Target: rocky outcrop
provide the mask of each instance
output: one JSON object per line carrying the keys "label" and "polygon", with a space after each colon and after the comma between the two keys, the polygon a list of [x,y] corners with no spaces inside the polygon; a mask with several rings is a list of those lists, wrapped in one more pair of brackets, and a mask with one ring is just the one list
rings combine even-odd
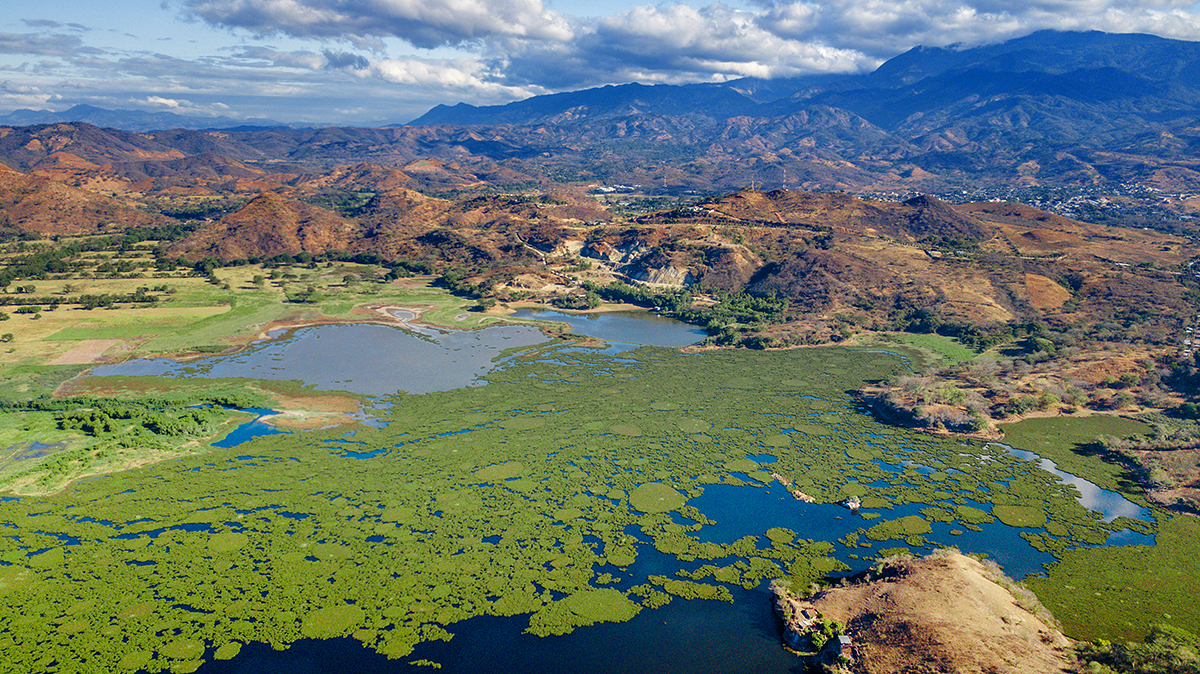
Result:
{"label": "rocky outcrop", "polygon": [[632,263],[654,251],[653,247],[641,241],[633,241],[614,245],[606,241],[600,240],[588,242],[582,249],[582,256],[604,261],[617,266],[624,266]]}
{"label": "rocky outcrop", "polygon": [[663,268],[639,270],[630,275],[632,279],[648,284],[678,287],[684,287],[694,283],[695,279],[689,269],[672,266],[668,266]]}

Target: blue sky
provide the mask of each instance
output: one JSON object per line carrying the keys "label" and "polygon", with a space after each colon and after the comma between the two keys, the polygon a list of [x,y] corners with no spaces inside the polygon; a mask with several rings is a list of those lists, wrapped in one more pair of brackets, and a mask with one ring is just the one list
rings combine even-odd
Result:
{"label": "blue sky", "polygon": [[544,93],[628,82],[669,83],[720,81],[748,76],[772,78],[815,73],[869,71],[886,59],[919,44],[935,46],[997,42],[1044,28],[1148,33],[1179,39],[1200,40],[1200,4],[1176,0],[730,0],[722,2],[645,4],[628,0],[46,0],[6,0],[0,8],[0,113],[20,108],[62,110],[75,104],[245,118],[266,117],[287,122],[362,124],[409,121],[438,103],[496,104]]}

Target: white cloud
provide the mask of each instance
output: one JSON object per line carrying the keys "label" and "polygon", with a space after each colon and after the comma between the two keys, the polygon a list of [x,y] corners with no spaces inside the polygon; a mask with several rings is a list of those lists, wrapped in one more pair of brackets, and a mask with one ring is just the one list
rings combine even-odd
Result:
{"label": "white cloud", "polygon": [[262,61],[269,65],[308,70],[318,70],[324,66],[325,60],[321,55],[307,50],[293,51],[281,51],[267,47],[246,47],[235,51],[234,57],[254,61]]}
{"label": "white cloud", "polygon": [[506,102],[548,92],[540,87],[506,85],[497,81],[488,63],[478,59],[464,58],[442,61],[432,61],[413,59],[382,59],[371,63],[369,67],[362,71],[361,77],[377,77],[389,83],[421,89],[427,93],[438,92],[460,96],[466,94],[473,100],[485,100],[489,102]]}

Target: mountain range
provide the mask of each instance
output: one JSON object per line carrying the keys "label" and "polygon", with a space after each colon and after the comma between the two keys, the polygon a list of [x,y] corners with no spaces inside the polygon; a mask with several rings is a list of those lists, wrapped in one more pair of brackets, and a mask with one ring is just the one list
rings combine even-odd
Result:
{"label": "mountain range", "polygon": [[[499,107],[439,106],[411,123],[417,126],[453,125],[489,134],[498,143],[520,130],[542,140],[537,149],[555,155],[538,163],[577,170],[584,154],[636,155],[642,167],[654,165],[655,155],[667,154],[677,164],[692,164],[682,177],[663,160],[638,178],[730,187],[753,180],[794,188],[968,188],[982,181],[995,185],[1093,185],[1108,182],[1140,182],[1165,190],[1193,190],[1200,186],[1197,164],[1200,136],[1200,44],[1142,35],[1043,31],[1004,43],[967,49],[917,47],[890,60],[868,75],[817,76],[772,80],[744,79],[726,83],[679,86],[630,84],[532,98]],[[645,148],[625,149],[634,138]],[[592,171],[598,179],[606,179],[605,171]]]}
{"label": "mountain range", "polygon": [[60,112],[45,110],[19,109],[5,115],[0,115],[0,125],[22,126],[68,122],[82,122],[97,126],[136,132],[178,128],[195,129],[224,128],[238,127],[287,126],[283,123],[263,118],[247,119],[238,119],[222,116],[183,115],[170,112],[152,112],[137,110],[111,110],[89,105],[80,104]]}
{"label": "mountain range", "polygon": [[13,169],[94,186],[112,178],[135,185],[138,193],[158,194],[168,186],[196,195],[212,191],[241,192],[277,184],[270,176],[302,176],[362,162],[405,170],[411,188],[435,196],[484,191],[518,191],[557,184],[596,188],[615,186],[646,194],[716,193],[746,187],[847,191],[987,195],[985,190],[1067,188],[1105,192],[1133,184],[1179,216],[1200,210],[1187,196],[1200,191],[1200,44],[1143,35],[1041,32],[1000,44],[969,48],[913,48],[864,75],[828,75],[678,86],[630,84],[539,96],[501,106],[438,106],[408,125],[375,128],[258,126],[213,127],[218,120],[204,119],[204,129],[190,129],[182,116],[111,112],[80,106],[55,117],[93,119],[27,124],[42,113],[12,113],[22,123],[0,128],[0,162]]}
{"label": "mountain range", "polygon": [[[606,185],[625,184],[671,190],[719,191],[754,185],[768,188],[946,192],[990,187],[1095,186],[1134,184],[1168,192],[1200,192],[1200,44],[1139,34],[1040,32],[1000,44],[970,48],[917,46],[864,75],[824,75],[772,80],[744,79],[718,84],[656,85],[628,84],[540,96],[500,106],[442,105],[404,126],[376,128],[290,128],[263,120],[214,131],[226,120],[146,113],[110,112],[79,106],[62,114],[19,111],[6,117],[20,137],[44,135],[44,124],[66,120],[145,134],[156,149],[191,157],[209,152],[239,161],[284,163],[312,168],[361,161],[399,167],[422,158],[453,162],[478,175],[507,175],[521,185],[546,181]],[[0,154],[0,162],[26,171],[51,154],[21,149]],[[68,153],[99,162],[126,157],[108,150],[76,146]],[[111,133],[117,145],[146,146],[146,141]]]}

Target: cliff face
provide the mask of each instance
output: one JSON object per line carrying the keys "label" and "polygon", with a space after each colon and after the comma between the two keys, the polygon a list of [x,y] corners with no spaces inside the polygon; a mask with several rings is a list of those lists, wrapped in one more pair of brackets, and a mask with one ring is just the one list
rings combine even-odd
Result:
{"label": "cliff face", "polygon": [[802,612],[806,609],[843,624],[853,643],[854,671],[879,674],[899,672],[994,673],[1057,674],[1071,670],[1073,659],[1070,643],[1055,626],[1047,624],[1048,616],[1029,592],[1011,583],[997,569],[956,553],[940,553],[925,558],[883,562],[846,585],[822,592],[805,601],[782,595],[776,602],[781,614],[785,616],[785,637],[801,644],[800,634],[807,630]]}

